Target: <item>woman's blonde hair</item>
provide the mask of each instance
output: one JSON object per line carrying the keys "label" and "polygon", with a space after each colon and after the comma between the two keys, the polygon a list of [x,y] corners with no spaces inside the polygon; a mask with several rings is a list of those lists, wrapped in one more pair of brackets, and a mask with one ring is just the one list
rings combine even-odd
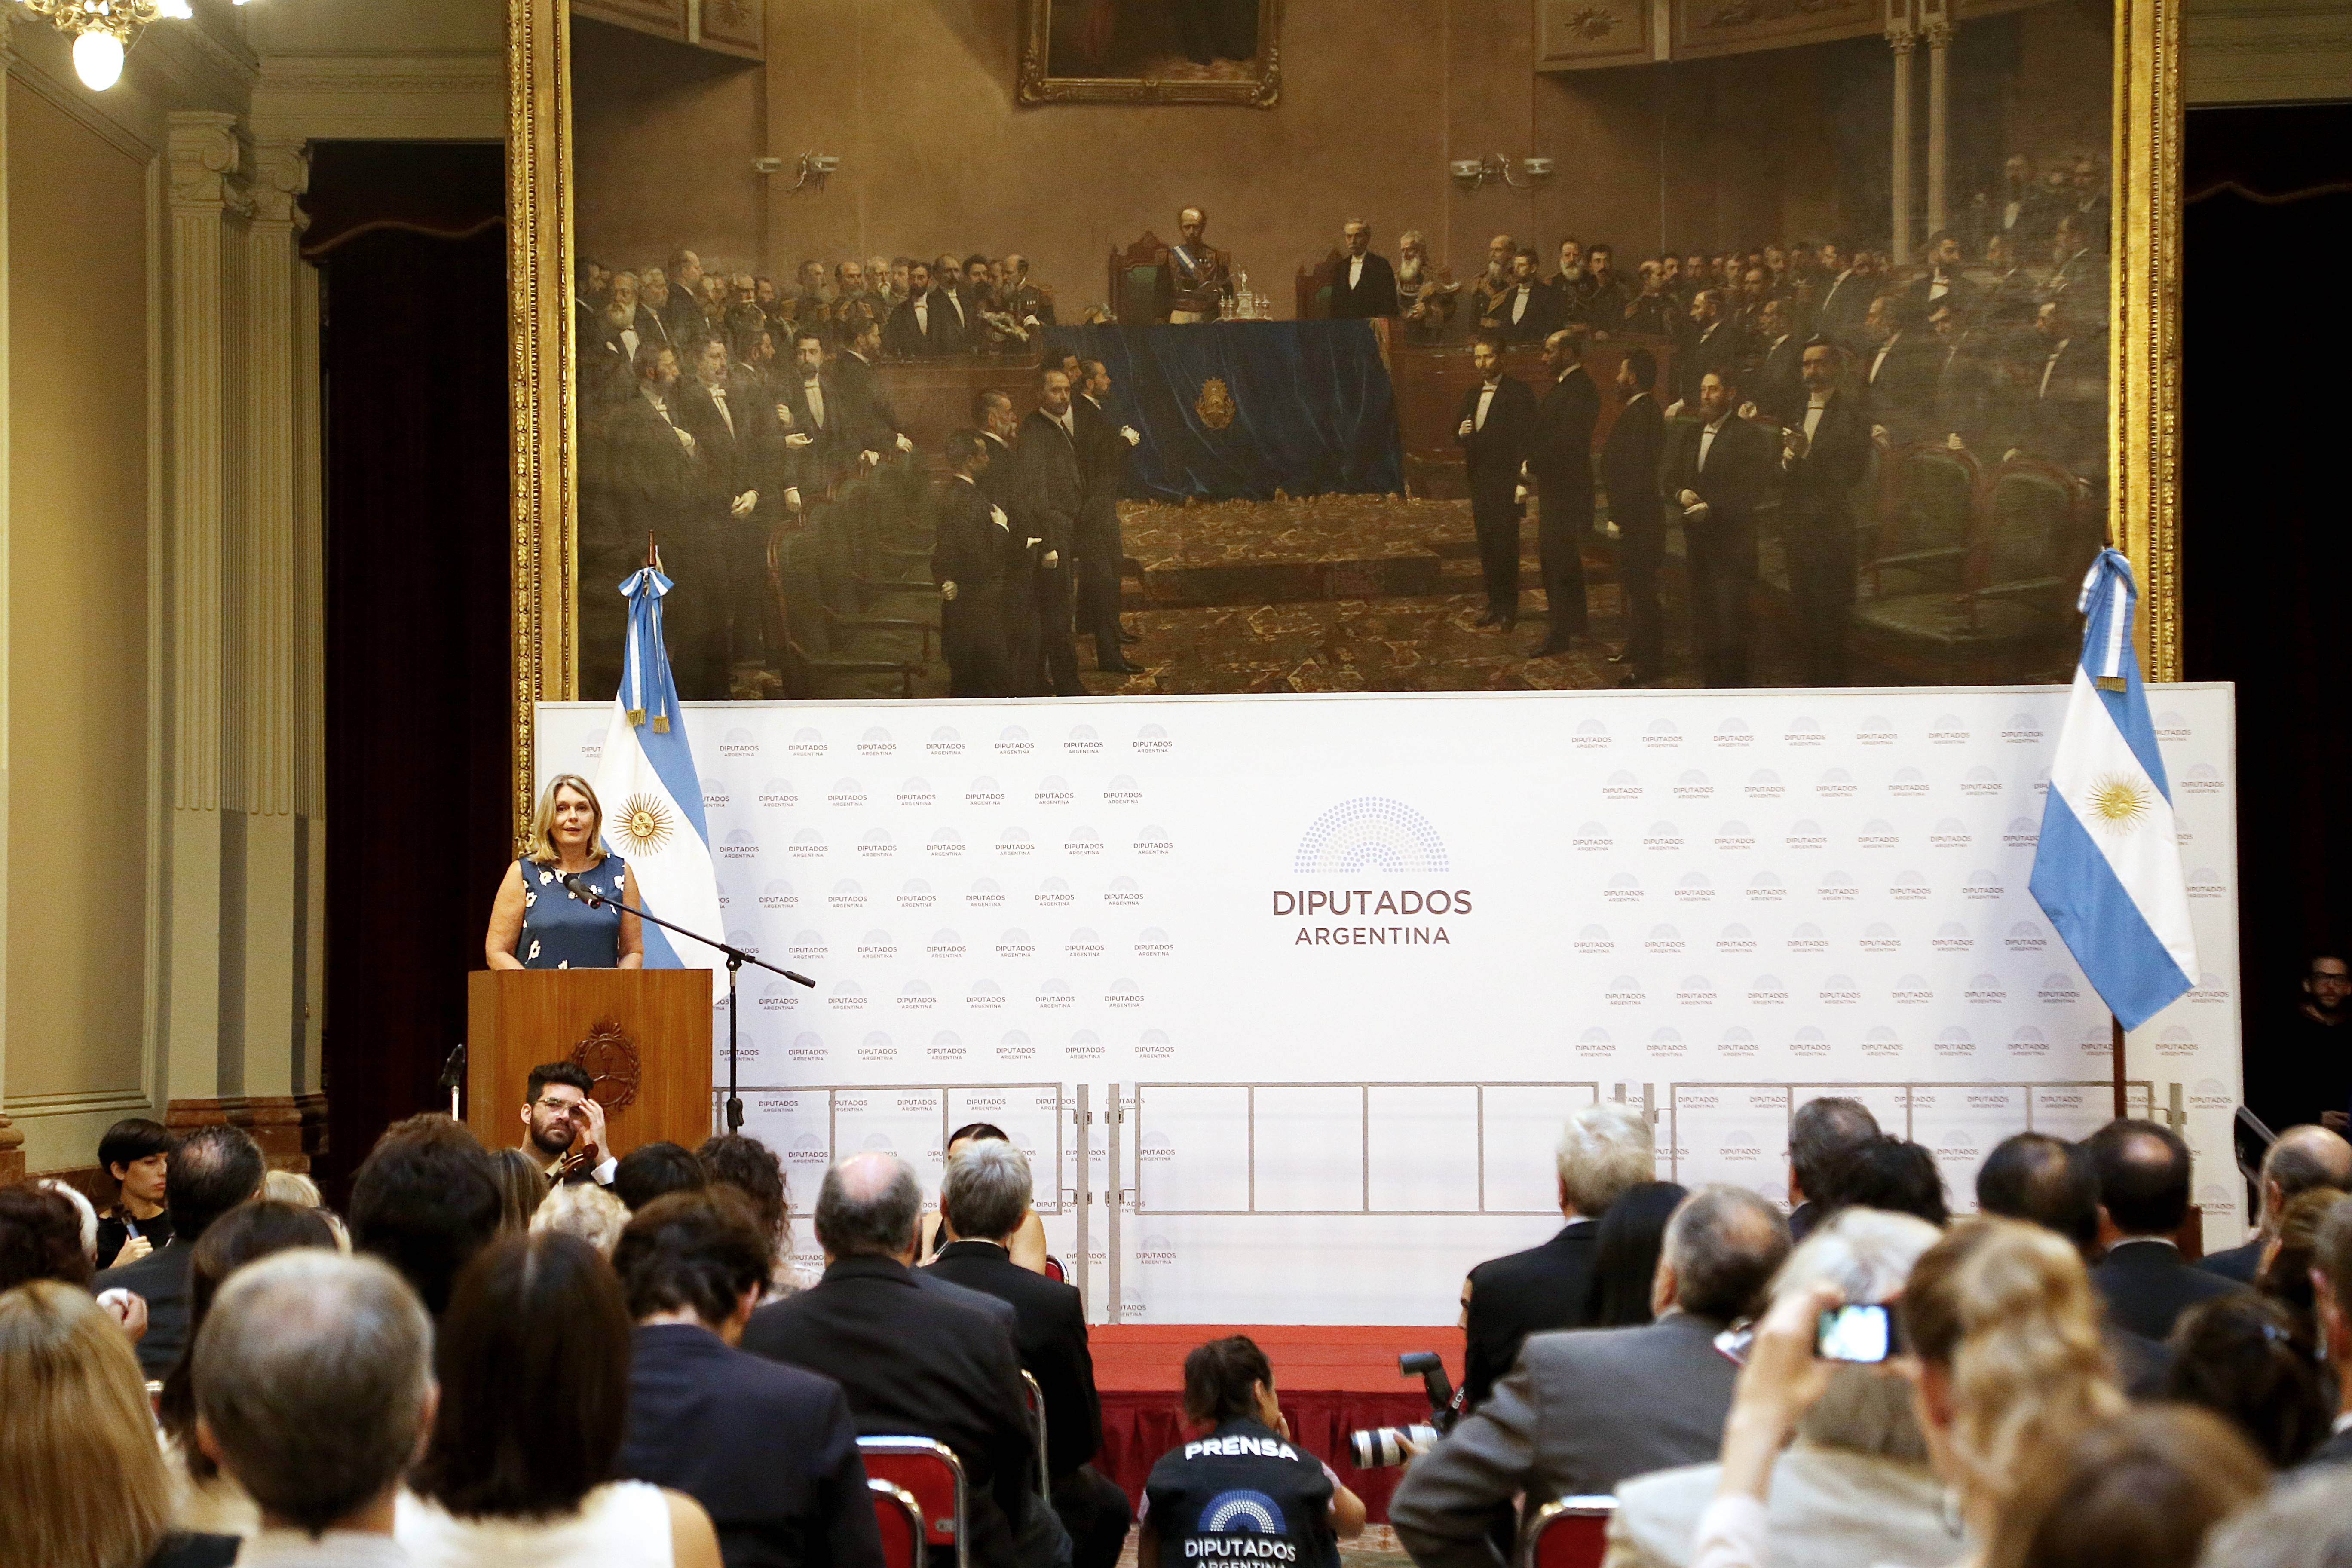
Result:
{"label": "woman's blonde hair", "polygon": [[570,786],[587,799],[593,817],[588,847],[591,864],[600,863],[604,854],[600,840],[603,817],[601,804],[592,785],[578,774],[563,773],[553,778],[543,792],[535,809],[527,847],[528,858],[538,865],[553,865],[561,859],[552,839],[557,791]]}
{"label": "woman's blonde hair", "polygon": [[261,1195],[265,1198],[291,1204],[300,1207],[318,1208],[321,1206],[321,1194],[314,1180],[306,1173],[273,1169],[265,1173]]}
{"label": "woman's blonde hair", "polygon": [[531,1232],[552,1231],[572,1236],[593,1246],[609,1259],[630,1217],[628,1210],[610,1190],[592,1182],[570,1182],[555,1185],[530,1217],[529,1228]]}
{"label": "woman's blonde hair", "polygon": [[1951,1438],[1965,1486],[2005,1504],[2031,1471],[2083,1430],[2124,1408],[2101,1336],[2099,1306],[2080,1256],[2063,1237],[2035,1226],[2001,1218],[1958,1222],[1914,1267],[1900,1302],[1901,1320],[1908,1342],[1921,1358],[1948,1373],[1955,1415]]}
{"label": "woman's blonde hair", "polygon": [[140,1370],[123,1330],[82,1289],[41,1279],[0,1294],[0,1563],[57,1568],[141,1568],[170,1528],[171,1490]]}

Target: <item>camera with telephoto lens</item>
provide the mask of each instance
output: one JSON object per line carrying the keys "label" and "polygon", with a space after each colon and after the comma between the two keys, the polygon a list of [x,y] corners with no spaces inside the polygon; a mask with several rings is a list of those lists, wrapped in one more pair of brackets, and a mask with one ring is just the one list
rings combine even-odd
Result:
{"label": "camera with telephoto lens", "polygon": [[1353,1464],[1358,1468],[1397,1468],[1407,1459],[1404,1443],[1425,1448],[1452,1428],[1460,1415],[1461,1395],[1452,1387],[1438,1352],[1411,1352],[1398,1358],[1401,1374],[1421,1376],[1432,1408],[1430,1421],[1401,1426],[1386,1426],[1354,1431],[1348,1435]]}

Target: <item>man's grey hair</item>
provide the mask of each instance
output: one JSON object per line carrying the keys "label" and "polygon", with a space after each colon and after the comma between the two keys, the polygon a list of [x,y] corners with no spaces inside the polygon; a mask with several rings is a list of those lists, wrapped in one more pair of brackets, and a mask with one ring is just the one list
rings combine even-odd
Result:
{"label": "man's grey hair", "polygon": [[[1835,1284],[1849,1302],[1884,1304],[1900,1293],[1917,1258],[1937,1243],[1942,1233],[1933,1225],[1914,1215],[1853,1206],[1834,1214],[1791,1253],[1771,1283],[1772,1300],[1801,1295],[1823,1283]],[[1924,1465],[1929,1460],[1906,1381],[1881,1367],[1850,1365],[1834,1368],[1826,1392],[1799,1421],[1799,1433],[1816,1445]]]}
{"label": "man's grey hair", "polygon": [[1602,1100],[1579,1110],[1567,1120],[1556,1155],[1556,1169],[1569,1205],[1580,1215],[1597,1217],[1631,1186],[1655,1179],[1654,1135],[1647,1115],[1639,1108],[1621,1101]]}
{"label": "man's grey hair", "polygon": [[2344,1187],[2352,1177],[2352,1146],[2332,1130],[2305,1124],[2284,1131],[2265,1153],[2262,1166],[2262,1178],[2279,1186],[2281,1206],[2304,1192],[2321,1186]]}
{"label": "man's grey hair", "polygon": [[894,1153],[869,1152],[852,1156],[827,1168],[814,1209],[814,1226],[822,1247],[835,1258],[866,1254],[897,1257],[913,1248],[922,1201],[921,1188],[912,1169]]}
{"label": "man's grey hair", "polygon": [[1673,1270],[1676,1284],[1676,1306],[1694,1316],[1727,1322],[1756,1313],[1767,1285],[1790,1254],[1789,1233],[1778,1208],[1757,1194],[1744,1187],[1713,1184],[1698,1188],[1673,1212],[1663,1239],[1661,1265]]}
{"label": "man's grey hair", "polygon": [[377,1258],[298,1247],[238,1268],[222,1287],[194,1342],[192,1367],[196,1412],[220,1447],[222,1464],[267,1511],[282,1516],[314,1537],[389,1492],[416,1455],[433,1389],[433,1329],[421,1300],[400,1275]]}
{"label": "man's grey hair", "polygon": [[2215,1529],[2208,1539],[2200,1563],[2206,1568],[2352,1568],[2352,1467],[2327,1466],[2284,1478],[2271,1494]]}
{"label": "man's grey hair", "polygon": [[1837,1163],[1855,1149],[1880,1137],[1880,1129],[1872,1112],[1860,1100],[1841,1097],[1823,1097],[1809,1100],[1796,1110],[1790,1121],[1789,1147],[1791,1168],[1798,1185],[1811,1201],[1826,1196],[1825,1189]]}
{"label": "man's grey hair", "polygon": [[1027,1157],[1011,1142],[992,1138],[971,1141],[950,1163],[943,1179],[941,1196],[947,1222],[959,1239],[1005,1241],[1020,1228],[1033,1197],[1033,1177]]}
{"label": "man's grey hair", "polygon": [[1426,238],[1423,231],[1416,229],[1405,230],[1400,239],[1400,247],[1422,246],[1425,247]]}

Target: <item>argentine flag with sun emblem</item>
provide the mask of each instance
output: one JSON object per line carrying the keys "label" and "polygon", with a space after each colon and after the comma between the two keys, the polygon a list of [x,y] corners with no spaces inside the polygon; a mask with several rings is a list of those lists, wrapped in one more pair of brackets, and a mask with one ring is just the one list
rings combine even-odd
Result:
{"label": "argentine flag with sun emblem", "polygon": [[[689,930],[716,933],[721,931],[719,898],[699,781],[662,636],[661,601],[673,584],[654,566],[635,572],[619,589],[630,604],[624,671],[593,786],[604,812],[603,836],[608,848],[627,861],[643,910]],[[646,968],[711,968],[715,1000],[727,993],[724,957],[717,949],[642,921]]]}
{"label": "argentine flag with sun emblem", "polygon": [[2135,1028],[2191,988],[2198,965],[2169,792],[2131,638],[2137,591],[2126,557],[2112,548],[2103,551],[2085,579],[2079,605],[2087,616],[2083,647],[2053,760],[2030,889],[2109,1009],[2126,1028]]}

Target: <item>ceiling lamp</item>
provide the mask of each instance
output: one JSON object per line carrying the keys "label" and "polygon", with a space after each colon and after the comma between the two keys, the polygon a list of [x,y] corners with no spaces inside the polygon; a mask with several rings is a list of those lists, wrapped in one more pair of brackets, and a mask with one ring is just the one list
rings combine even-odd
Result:
{"label": "ceiling lamp", "polygon": [[188,0],[16,0],[23,9],[46,19],[74,39],[72,53],[77,74],[87,87],[95,91],[104,91],[120,80],[126,49],[142,28],[158,19],[192,19]]}

